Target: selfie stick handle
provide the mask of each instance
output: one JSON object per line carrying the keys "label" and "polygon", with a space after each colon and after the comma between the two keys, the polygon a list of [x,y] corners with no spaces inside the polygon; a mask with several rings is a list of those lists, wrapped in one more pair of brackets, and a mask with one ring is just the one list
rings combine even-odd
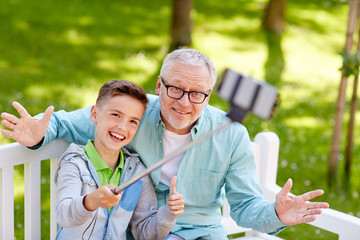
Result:
{"label": "selfie stick handle", "polygon": [[162,166],[171,160],[176,156],[184,152],[205,140],[209,138],[216,133],[228,127],[232,122],[232,120],[229,120],[229,121],[220,126],[195,140],[183,146],[177,150],[167,156],[166,156],[139,174],[120,186],[117,187],[112,190],[114,194],[118,194],[124,190],[126,188],[130,186],[144,177],[148,175]]}

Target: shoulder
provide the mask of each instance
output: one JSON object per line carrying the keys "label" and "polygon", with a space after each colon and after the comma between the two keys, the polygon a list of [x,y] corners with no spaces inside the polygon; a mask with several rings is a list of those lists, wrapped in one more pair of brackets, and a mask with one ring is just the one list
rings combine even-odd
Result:
{"label": "shoulder", "polygon": [[147,97],[149,102],[148,102],[146,110],[144,115],[148,115],[150,113],[155,111],[155,112],[159,111],[159,97],[156,95],[151,94],[147,94]]}
{"label": "shoulder", "polygon": [[64,162],[78,162],[79,160],[84,161],[84,159],[87,159],[87,157],[84,151],[83,146],[84,145],[74,144],[76,143],[71,143],[69,146],[61,156],[59,159],[59,162],[63,163]]}
{"label": "shoulder", "polygon": [[140,160],[139,155],[139,154],[133,151],[131,151],[124,147],[121,148],[121,149],[124,155],[125,160],[128,161],[132,161],[134,165],[135,163],[136,165],[137,171],[141,170],[141,171],[146,169],[142,161]]}
{"label": "shoulder", "polygon": [[[205,107],[203,112],[199,120],[202,127],[207,126],[205,127],[209,128],[208,130],[217,128],[218,127],[229,121],[230,121],[230,119],[227,115],[227,113],[222,110],[210,105],[209,105]],[[239,133],[247,132],[246,128],[241,123],[237,122],[233,122],[228,128],[224,130],[225,132],[230,131],[236,131]]]}

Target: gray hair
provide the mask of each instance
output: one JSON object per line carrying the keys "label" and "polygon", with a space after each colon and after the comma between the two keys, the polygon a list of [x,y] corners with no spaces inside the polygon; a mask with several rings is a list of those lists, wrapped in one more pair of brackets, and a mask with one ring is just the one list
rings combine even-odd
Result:
{"label": "gray hair", "polygon": [[160,75],[166,78],[168,77],[170,70],[176,60],[183,64],[191,65],[196,66],[200,66],[204,64],[205,63],[208,67],[210,74],[210,75],[212,82],[212,86],[214,86],[216,81],[217,76],[215,68],[213,64],[209,58],[202,53],[194,49],[187,49],[183,48],[185,49],[179,49],[172,52],[167,55],[164,60],[160,71]]}

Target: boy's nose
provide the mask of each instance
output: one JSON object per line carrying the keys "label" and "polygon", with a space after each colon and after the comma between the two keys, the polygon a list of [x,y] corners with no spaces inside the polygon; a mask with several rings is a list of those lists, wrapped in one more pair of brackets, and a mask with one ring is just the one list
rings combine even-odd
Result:
{"label": "boy's nose", "polygon": [[119,121],[118,126],[119,129],[121,129],[125,130],[126,128],[126,126],[125,121]]}

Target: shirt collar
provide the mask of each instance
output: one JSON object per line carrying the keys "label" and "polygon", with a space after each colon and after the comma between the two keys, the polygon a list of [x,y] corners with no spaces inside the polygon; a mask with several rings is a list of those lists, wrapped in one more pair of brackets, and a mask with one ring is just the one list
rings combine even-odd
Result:
{"label": "shirt collar", "polygon": [[[83,148],[86,154],[94,166],[96,170],[96,171],[105,169],[110,168],[103,160],[97,151],[93,144],[93,140],[88,140],[88,142]],[[117,169],[123,169],[124,165],[124,160],[123,153],[120,149],[119,159],[119,163],[117,167]]]}

